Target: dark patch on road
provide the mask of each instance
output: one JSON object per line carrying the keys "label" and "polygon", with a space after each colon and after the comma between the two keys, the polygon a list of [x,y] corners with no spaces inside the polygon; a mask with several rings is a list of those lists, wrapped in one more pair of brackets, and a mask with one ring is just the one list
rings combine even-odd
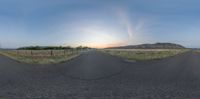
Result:
{"label": "dark patch on road", "polygon": [[0,97],[4,97],[6,99],[21,98],[19,99],[45,98],[56,99],[63,98],[86,99],[94,98],[111,99],[177,99],[187,99],[200,98],[200,54],[189,52],[172,57],[159,60],[148,61],[140,62],[126,62],[119,58],[108,55],[98,52],[93,51],[83,54],[77,58],[68,62],[60,64],[48,65],[31,65],[19,63],[3,56],[0,56]]}
{"label": "dark patch on road", "polygon": [[61,73],[62,73],[66,76],[67,76],[78,79],[87,80],[94,80],[106,78],[110,77],[114,75],[119,74],[122,72],[126,65],[126,63],[121,61],[124,61],[119,58],[108,55],[93,51],[90,52],[86,53],[80,55],[76,60],[68,62],[69,63],[63,64],[62,63]]}

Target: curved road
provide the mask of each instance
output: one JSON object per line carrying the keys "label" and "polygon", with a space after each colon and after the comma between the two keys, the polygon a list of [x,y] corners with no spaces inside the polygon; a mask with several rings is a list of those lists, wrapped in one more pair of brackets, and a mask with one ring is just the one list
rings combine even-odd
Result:
{"label": "curved road", "polygon": [[200,54],[189,52],[169,58],[158,60],[142,62],[127,62],[122,59],[108,55],[98,52],[93,51],[91,52],[85,53],[71,61],[64,63],[60,64],[48,65],[32,65],[20,63],[0,55],[0,99],[11,99],[15,98],[26,99],[39,98],[44,99],[61,99],[59,98],[75,99],[141,99],[196,99],[200,98]]}

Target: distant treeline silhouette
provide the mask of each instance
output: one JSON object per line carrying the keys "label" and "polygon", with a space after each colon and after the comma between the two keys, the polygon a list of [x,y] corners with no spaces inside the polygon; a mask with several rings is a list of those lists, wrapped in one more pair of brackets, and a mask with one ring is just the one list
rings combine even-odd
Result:
{"label": "distant treeline silhouette", "polygon": [[16,49],[19,50],[66,50],[75,49],[79,50],[86,49],[91,49],[91,48],[83,46],[76,47],[74,48],[75,47],[65,46],[30,46],[28,47],[23,47]]}

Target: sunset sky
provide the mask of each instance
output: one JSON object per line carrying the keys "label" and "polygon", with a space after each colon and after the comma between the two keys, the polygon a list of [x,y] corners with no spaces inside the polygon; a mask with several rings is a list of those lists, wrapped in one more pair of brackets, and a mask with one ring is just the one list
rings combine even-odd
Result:
{"label": "sunset sky", "polygon": [[15,48],[25,46],[33,46],[37,45],[44,46],[61,46],[80,46],[78,45],[101,48],[113,46],[138,44],[147,43],[166,42],[182,44],[187,47],[200,47],[200,0],[0,0],[0,46],[6,48]]}

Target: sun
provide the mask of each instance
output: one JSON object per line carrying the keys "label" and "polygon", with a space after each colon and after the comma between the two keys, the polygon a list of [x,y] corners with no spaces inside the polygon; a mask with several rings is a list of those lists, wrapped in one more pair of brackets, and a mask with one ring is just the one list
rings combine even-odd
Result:
{"label": "sun", "polygon": [[119,45],[121,43],[121,39],[116,36],[118,35],[114,35],[112,34],[116,34],[118,33],[113,33],[113,31],[106,28],[102,28],[96,27],[95,28],[91,26],[90,28],[85,28],[83,32],[82,32],[84,36],[83,35],[84,39],[84,42],[83,40],[82,45],[88,46],[89,47],[100,48],[104,48],[116,45]]}

